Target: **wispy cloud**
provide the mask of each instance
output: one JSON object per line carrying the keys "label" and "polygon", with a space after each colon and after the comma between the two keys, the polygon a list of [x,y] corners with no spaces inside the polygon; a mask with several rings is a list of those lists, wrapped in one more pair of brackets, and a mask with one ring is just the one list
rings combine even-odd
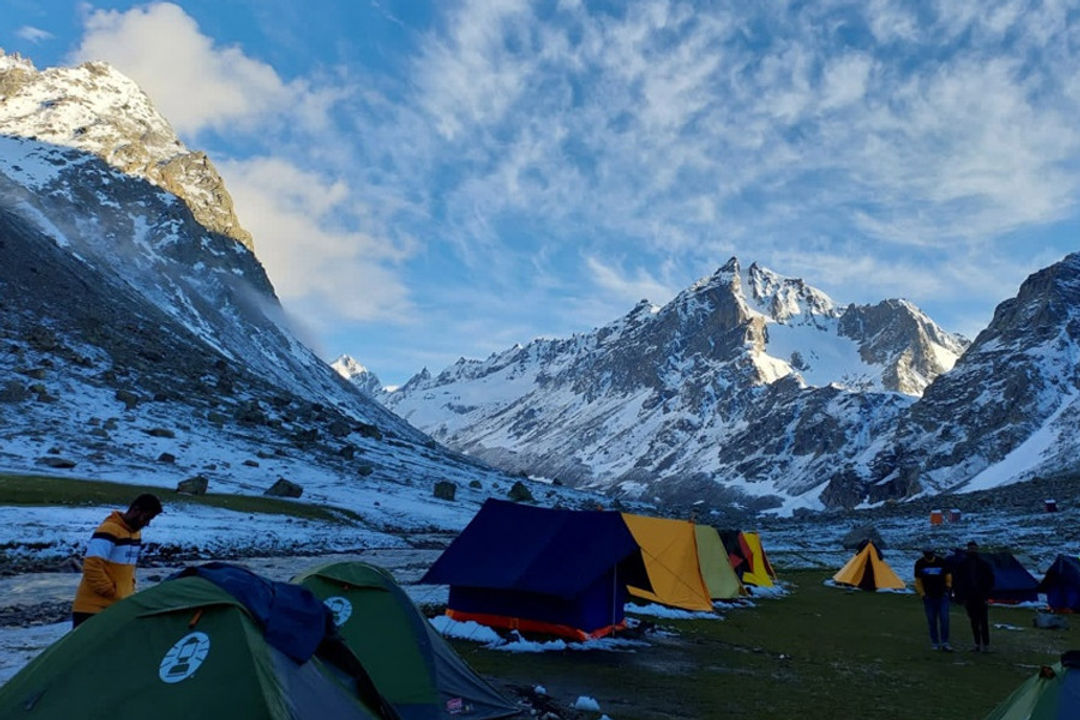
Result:
{"label": "wispy cloud", "polygon": [[[486,309],[500,297],[559,298],[591,319],[623,300],[662,299],[735,254],[827,288],[844,300],[870,301],[887,294],[945,303],[963,295],[1003,299],[1037,258],[1021,246],[1022,231],[1076,216],[1080,185],[1080,99],[1078,21],[1073,3],[1062,0],[942,0],[917,6],[896,0],[691,5],[665,0],[607,4],[465,0],[437,5],[436,20],[413,32],[404,64],[345,68],[328,83],[309,77],[288,80],[240,47],[217,45],[177,5],[157,4],[126,12],[91,11],[79,57],[101,55],[137,78],[177,127],[190,136],[208,129],[258,145],[259,151],[226,167],[229,187],[282,296],[329,302],[341,316],[413,321],[437,305],[427,284],[449,279],[457,300],[481,314],[492,338],[498,326],[549,335],[557,324],[537,312]],[[437,345],[462,337],[462,354],[484,341],[450,313],[440,316]],[[364,294],[349,296],[349,267],[363,279]]]}
{"label": "wispy cloud", "polygon": [[37,44],[44,41],[53,39],[55,37],[51,32],[32,26],[27,25],[19,28],[15,34],[20,38],[29,42]]}

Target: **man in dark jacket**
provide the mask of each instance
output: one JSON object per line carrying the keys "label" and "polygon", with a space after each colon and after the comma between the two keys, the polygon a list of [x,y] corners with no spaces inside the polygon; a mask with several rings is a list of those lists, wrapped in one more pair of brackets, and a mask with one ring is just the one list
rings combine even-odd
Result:
{"label": "man in dark jacket", "polygon": [[990,652],[989,641],[988,603],[994,584],[994,576],[992,565],[979,556],[977,543],[972,541],[967,544],[965,555],[956,568],[954,578],[957,595],[964,605],[971,623],[974,640],[973,652]]}
{"label": "man in dark jacket", "polygon": [[923,602],[928,623],[932,649],[951,652],[952,648],[949,642],[949,591],[953,582],[943,559],[937,556],[935,550],[927,548],[916,562],[914,567],[915,587]]}

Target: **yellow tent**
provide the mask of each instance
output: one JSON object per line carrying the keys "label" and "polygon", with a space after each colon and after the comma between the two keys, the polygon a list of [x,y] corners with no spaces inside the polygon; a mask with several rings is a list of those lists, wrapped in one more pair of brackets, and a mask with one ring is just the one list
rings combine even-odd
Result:
{"label": "yellow tent", "polygon": [[905,586],[903,582],[881,557],[880,553],[871,541],[867,543],[833,576],[833,580],[838,583],[855,587],[865,590],[874,591],[882,589],[903,589]]}
{"label": "yellow tent", "polygon": [[741,576],[741,580],[744,584],[762,587],[773,587],[776,575],[766,555],[758,533],[745,531],[740,534],[745,547],[744,551],[747,555],[748,563]]}
{"label": "yellow tent", "polygon": [[700,569],[694,526],[690,521],[648,517],[623,513],[623,518],[641,549],[649,579],[653,587],[653,593],[628,585],[630,595],[675,607],[695,611],[713,611],[712,603]]}
{"label": "yellow tent", "polygon": [[719,534],[714,527],[702,525],[695,525],[694,529],[701,574],[712,599],[729,599],[739,597],[746,592],[730,562],[728,554],[721,541]]}

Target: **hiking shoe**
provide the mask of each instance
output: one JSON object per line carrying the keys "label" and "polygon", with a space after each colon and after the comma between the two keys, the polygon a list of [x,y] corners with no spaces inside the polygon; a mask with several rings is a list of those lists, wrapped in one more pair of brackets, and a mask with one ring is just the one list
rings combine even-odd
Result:
{"label": "hiking shoe", "polygon": [[981,652],[986,653],[992,653],[994,652],[987,644],[986,646],[982,646],[982,648]]}
{"label": "hiking shoe", "polygon": [[979,645],[974,645],[970,650],[970,652],[981,652],[983,648]]}
{"label": "hiking shoe", "polygon": [[953,649],[950,644],[946,643],[945,643],[940,646],[940,650],[946,652],[953,652]]}
{"label": "hiking shoe", "polygon": [[931,647],[932,651],[937,651],[940,649],[940,645],[938,644],[932,644]]}

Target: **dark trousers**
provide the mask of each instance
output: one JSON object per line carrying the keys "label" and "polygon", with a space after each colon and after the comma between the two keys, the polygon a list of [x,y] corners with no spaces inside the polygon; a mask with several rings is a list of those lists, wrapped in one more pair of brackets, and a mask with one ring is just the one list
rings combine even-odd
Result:
{"label": "dark trousers", "polygon": [[94,613],[74,612],[72,614],[72,629],[76,628],[91,617],[93,617]]}
{"label": "dark trousers", "polygon": [[924,596],[923,602],[929,628],[931,643],[935,646],[949,643],[949,600],[947,596],[936,597]]}
{"label": "dark trousers", "polygon": [[980,646],[989,646],[989,640],[988,606],[985,600],[966,601],[965,606],[971,625],[975,645]]}

